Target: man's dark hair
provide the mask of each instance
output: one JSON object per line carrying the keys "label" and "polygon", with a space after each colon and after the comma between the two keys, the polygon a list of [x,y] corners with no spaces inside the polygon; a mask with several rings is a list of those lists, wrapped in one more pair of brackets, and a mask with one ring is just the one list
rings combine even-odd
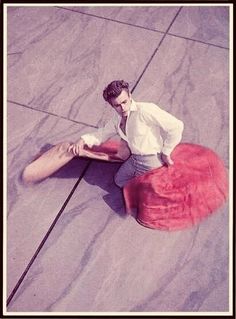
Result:
{"label": "man's dark hair", "polygon": [[121,94],[122,90],[125,90],[129,95],[129,84],[123,80],[116,80],[112,82],[104,89],[103,94],[104,100],[110,103],[110,101],[112,98],[116,98]]}

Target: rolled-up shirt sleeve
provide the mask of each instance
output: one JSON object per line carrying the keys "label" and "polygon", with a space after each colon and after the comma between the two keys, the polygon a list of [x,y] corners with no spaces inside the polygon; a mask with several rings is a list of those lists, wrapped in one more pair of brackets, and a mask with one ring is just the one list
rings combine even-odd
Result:
{"label": "rolled-up shirt sleeve", "polygon": [[165,155],[170,155],[173,150],[177,144],[181,141],[184,127],[184,123],[180,120],[175,117],[155,104],[151,104],[149,108],[147,108],[147,109],[143,115],[146,121],[150,121],[153,124],[159,125],[163,130],[166,134],[166,136],[163,142],[163,146],[162,151]]}
{"label": "rolled-up shirt sleeve", "polygon": [[81,138],[84,140],[85,144],[91,147],[94,145],[99,145],[111,137],[117,134],[117,127],[116,122],[117,122],[115,117],[112,118],[112,119],[107,122],[105,126],[97,129],[96,131],[82,135]]}

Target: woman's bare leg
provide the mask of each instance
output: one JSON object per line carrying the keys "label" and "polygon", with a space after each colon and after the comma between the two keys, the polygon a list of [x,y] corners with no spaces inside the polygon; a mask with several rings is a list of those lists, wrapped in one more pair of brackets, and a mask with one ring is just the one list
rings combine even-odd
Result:
{"label": "woman's bare leg", "polygon": [[28,183],[34,183],[42,180],[46,178],[54,173],[59,169],[66,164],[75,157],[71,152],[68,152],[68,148],[71,143],[67,142],[63,142],[54,146],[49,150],[44,153],[38,158],[27,166],[24,170],[22,174],[22,178],[23,182]]}

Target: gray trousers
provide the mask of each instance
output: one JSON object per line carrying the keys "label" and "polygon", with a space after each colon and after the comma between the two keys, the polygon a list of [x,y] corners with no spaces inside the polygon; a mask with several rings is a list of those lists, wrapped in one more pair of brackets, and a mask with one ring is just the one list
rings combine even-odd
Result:
{"label": "gray trousers", "polygon": [[122,165],[119,169],[114,178],[114,180],[117,186],[121,188],[131,179],[137,176],[139,176],[143,174],[152,169],[161,167],[163,164],[159,153],[158,153],[154,155],[136,155],[132,154]]}

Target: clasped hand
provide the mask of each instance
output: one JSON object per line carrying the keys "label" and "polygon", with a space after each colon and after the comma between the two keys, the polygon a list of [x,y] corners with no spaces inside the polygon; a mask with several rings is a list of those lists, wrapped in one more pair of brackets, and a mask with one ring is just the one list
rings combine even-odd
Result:
{"label": "clasped hand", "polygon": [[70,145],[68,149],[68,152],[72,152],[75,156],[78,155],[80,156],[82,153],[83,147],[84,149],[85,141],[84,143],[83,139],[80,139],[79,141]]}

